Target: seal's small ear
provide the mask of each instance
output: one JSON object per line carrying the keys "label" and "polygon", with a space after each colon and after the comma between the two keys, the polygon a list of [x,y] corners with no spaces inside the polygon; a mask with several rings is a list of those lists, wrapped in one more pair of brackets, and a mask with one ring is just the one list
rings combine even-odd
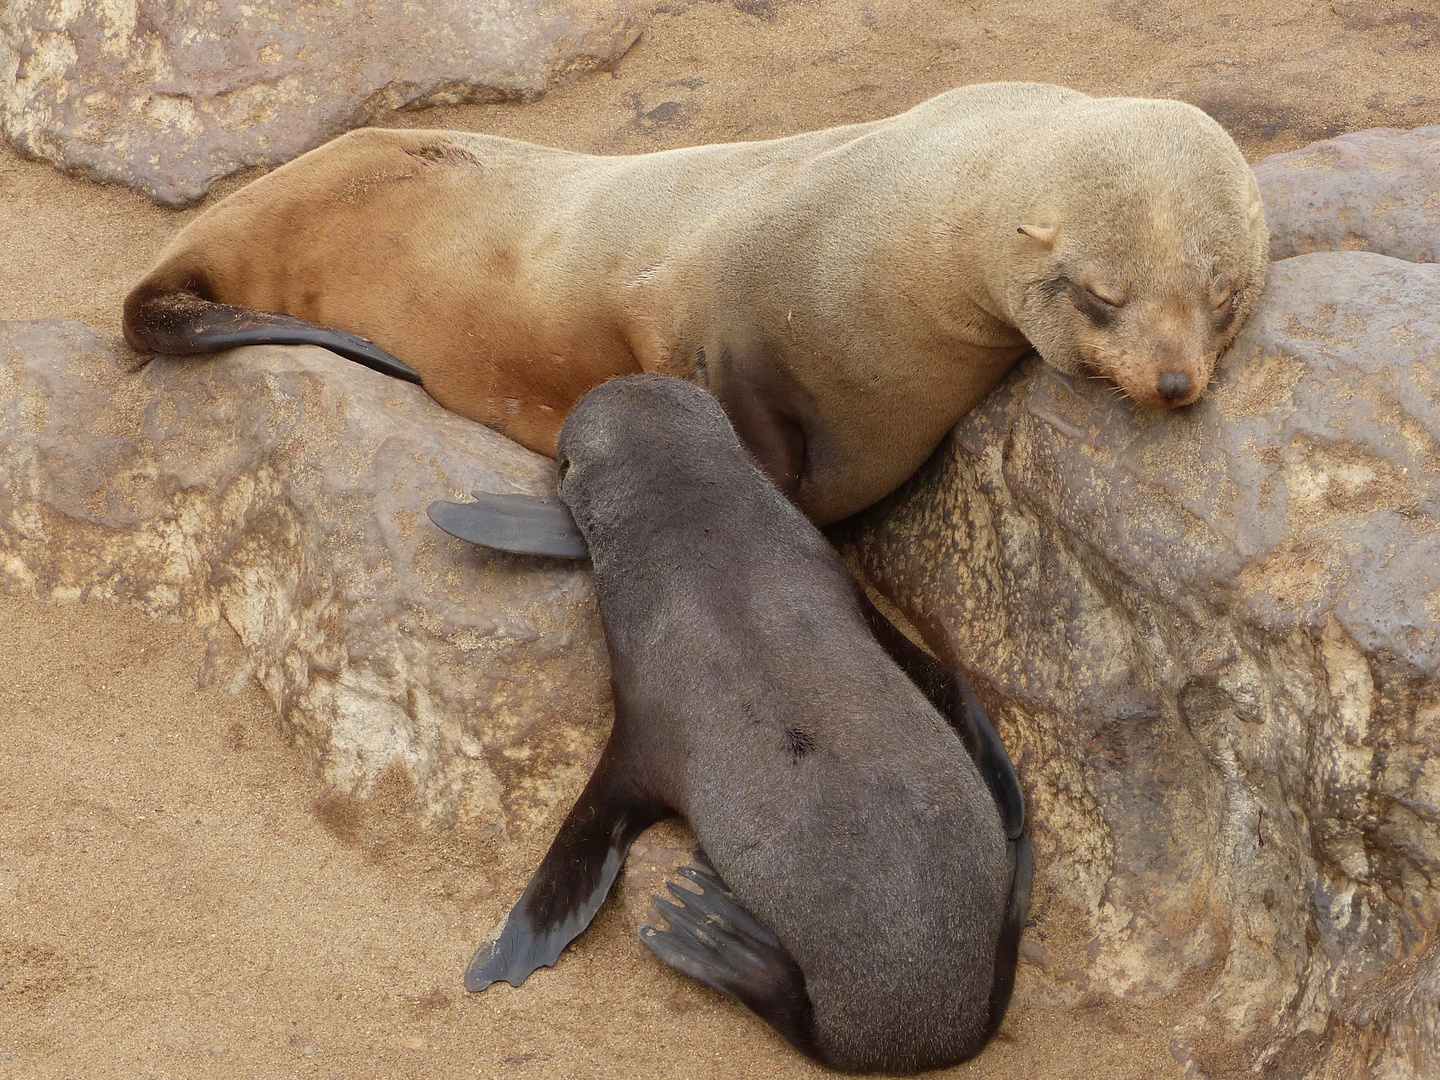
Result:
{"label": "seal's small ear", "polygon": [[537,496],[513,493],[472,492],[476,502],[459,504],[438,501],[430,504],[426,511],[433,523],[447,533],[478,545],[507,552],[570,558],[586,558],[589,548],[568,510],[558,497]]}
{"label": "seal's small ear", "polygon": [[1022,225],[1017,228],[1017,232],[1033,239],[1046,248],[1053,248],[1058,232],[1058,226],[1050,226]]}

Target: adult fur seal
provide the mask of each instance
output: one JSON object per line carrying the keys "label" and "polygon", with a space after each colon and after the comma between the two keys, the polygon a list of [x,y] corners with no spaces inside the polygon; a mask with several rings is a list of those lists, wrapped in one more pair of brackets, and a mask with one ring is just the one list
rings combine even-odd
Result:
{"label": "adult fur seal", "polygon": [[763,142],[705,146],[630,157],[585,156],[477,134],[361,129],[307,154],[218,203],[180,233],[125,301],[124,333],[136,350],[188,354],[259,342],[310,342],[419,382],[442,404],[552,457],[561,421],[582,394],[608,377],[643,371],[673,374],[710,388],[765,471],[816,523],[829,523],[876,501],[903,481],[1030,345],[1064,371],[1105,375],[1145,407],[1183,406],[1202,394],[1215,362],[1251,309],[1266,277],[1268,240],[1257,183],[1232,139],[1202,111],[1177,101],[1093,98],[1059,86],[996,83],[953,90],[892,118]]}
{"label": "adult fur seal", "polygon": [[[471,962],[465,985],[477,991],[502,978],[517,986],[583,930],[605,897],[635,835],[671,810],[686,817],[707,856],[683,872],[700,891],[677,888],[655,907],[667,925],[642,927],[642,940],[666,962],[747,1004],[801,1050],[836,1068],[909,1072],[954,1063],[978,1052],[999,1025],[1009,999],[1032,876],[1020,787],[1003,748],[969,688],[874,614],[826,540],[761,473],[712,397],[680,379],[643,375],[609,381],[582,398],[559,435],[560,492],[589,548],[611,660],[616,720],[598,766],[522,897]],[[431,515],[463,535],[475,504],[438,504]]]}

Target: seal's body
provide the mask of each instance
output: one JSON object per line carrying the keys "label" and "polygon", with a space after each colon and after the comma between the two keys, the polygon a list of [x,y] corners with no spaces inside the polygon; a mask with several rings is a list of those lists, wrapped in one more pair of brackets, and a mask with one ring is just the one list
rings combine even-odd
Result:
{"label": "seal's body", "polygon": [[585,391],[613,375],[645,371],[678,375],[711,389],[766,472],[817,522],[830,522],[869,504],[896,487],[1031,344],[1061,369],[1107,375],[1141,404],[1160,408],[1194,401],[1263,286],[1268,242],[1258,190],[1242,155],[1221,128],[1196,108],[1174,101],[1095,99],[1057,86],[988,83],[945,93],[897,117],[765,142],[705,146],[630,157],[585,156],[477,134],[363,129],[309,153],[224,200],[184,229],[126,300],[125,335],[137,349],[189,353],[260,341],[311,341],[396,374],[413,371],[438,402],[552,456],[561,421]]}
{"label": "seal's body", "polygon": [[747,1003],[800,1048],[833,1066],[853,1070],[913,1071],[952,1063],[976,1053],[998,1026],[1008,1001],[1029,892],[1029,853],[1023,838],[1023,803],[1013,771],[978,702],[898,634],[876,626],[847,571],[821,534],[760,472],[712,397],[680,380],[644,375],[606,382],[573,410],[559,437],[560,490],[589,546],[612,666],[616,721],[600,763],[523,897],[470,965],[466,986],[476,991],[501,978],[518,985],[583,929],[606,894],[634,835],[669,810],[685,816],[712,864],[688,873],[701,892],[672,889],[683,905],[658,905],[668,927],[642,927],[642,937],[662,959]]}

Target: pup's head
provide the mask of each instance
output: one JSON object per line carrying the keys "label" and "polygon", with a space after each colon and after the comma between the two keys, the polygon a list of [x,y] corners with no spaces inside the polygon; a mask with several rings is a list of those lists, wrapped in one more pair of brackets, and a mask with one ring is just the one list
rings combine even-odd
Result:
{"label": "pup's head", "polygon": [[1204,113],[1180,102],[1101,100],[1064,135],[1070,153],[1056,157],[1046,200],[1009,228],[1017,272],[1009,276],[1006,299],[1017,326],[1048,362],[1065,372],[1106,376],[1139,405],[1163,409],[1188,405],[1203,394],[1219,357],[1255,306],[1268,270],[1268,235],[1256,179],[1230,137]]}
{"label": "pup's head", "polygon": [[653,525],[663,528],[672,516],[703,512],[686,510],[689,501],[713,501],[739,469],[756,470],[717,400],[704,389],[678,378],[651,373],[612,378],[587,392],[566,417],[557,442],[558,490],[595,553],[598,534],[630,533]]}

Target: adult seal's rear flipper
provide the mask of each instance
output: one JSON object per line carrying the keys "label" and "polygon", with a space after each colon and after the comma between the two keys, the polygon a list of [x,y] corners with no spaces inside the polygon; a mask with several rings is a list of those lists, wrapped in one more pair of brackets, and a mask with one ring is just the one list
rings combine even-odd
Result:
{"label": "adult seal's rear flipper", "polygon": [[464,976],[466,990],[477,992],[500,980],[519,987],[536,968],[553,966],[563,949],[588,926],[609,892],[634,838],[668,811],[662,804],[635,796],[606,757],[601,762],[520,899],[470,961]]}
{"label": "adult seal's rear flipper", "polygon": [[648,923],[638,929],[642,941],[663,961],[689,976],[744,1003],[799,1049],[813,1058],[817,1054],[812,1031],[812,1009],[801,970],[776,937],[739,904],[702,852],[695,852],[696,866],[680,867],[677,872],[700,889],[697,893],[671,882],[667,887],[677,903],[657,896],[651,900],[655,918],[667,924],[664,930]]}
{"label": "adult seal's rear flipper", "polygon": [[126,300],[123,328],[126,339],[135,350],[181,356],[212,353],[244,345],[275,344],[285,345],[304,344],[317,345],[388,376],[421,385],[421,375],[388,352],[352,333],[318,326],[292,316],[215,303],[188,291],[137,292]]}
{"label": "adult seal's rear flipper", "polygon": [[545,497],[511,493],[472,492],[476,501],[471,503],[433,502],[426,510],[433,523],[449,534],[478,545],[507,552],[569,558],[588,557],[588,548],[568,509],[556,496]]}

